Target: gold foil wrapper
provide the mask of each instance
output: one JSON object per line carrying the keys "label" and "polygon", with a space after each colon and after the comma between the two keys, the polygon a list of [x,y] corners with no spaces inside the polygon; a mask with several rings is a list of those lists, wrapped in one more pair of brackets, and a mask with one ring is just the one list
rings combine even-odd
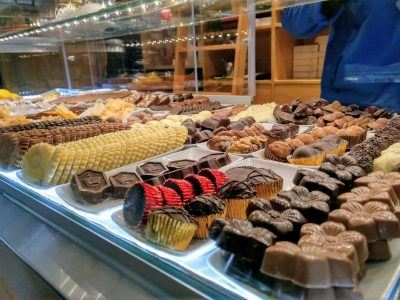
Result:
{"label": "gold foil wrapper", "polygon": [[348,141],[347,140],[343,140],[338,146],[337,148],[333,150],[325,151],[325,155],[336,155],[340,157],[341,156],[345,153],[346,150],[348,145]]}
{"label": "gold foil wrapper", "polygon": [[224,209],[221,213],[217,214],[213,214],[206,217],[194,217],[195,221],[199,224],[196,231],[194,237],[200,239],[205,239],[209,238],[209,229],[213,221],[218,218],[225,218],[227,209]]}
{"label": "gold foil wrapper", "polygon": [[148,220],[147,225],[145,231],[145,237],[150,241],[165,247],[180,251],[186,250],[190,243],[195,233],[197,228],[196,224],[189,223],[185,223],[175,219],[169,217],[165,215],[157,214],[150,214]]}
{"label": "gold foil wrapper", "polygon": [[230,198],[232,199],[225,199],[227,205],[226,212],[226,218],[229,219],[238,219],[245,220],[247,219],[246,212],[248,206],[251,200],[252,199],[250,199]]}
{"label": "gold foil wrapper", "polygon": [[283,187],[283,179],[279,180],[276,180],[262,184],[255,185],[255,187],[256,193],[258,198],[267,199],[267,200],[273,198],[271,197],[275,197],[278,193],[282,191]]}
{"label": "gold foil wrapper", "polygon": [[324,160],[325,156],[325,154],[323,151],[322,153],[316,156],[305,158],[296,158],[298,159],[293,158],[290,156],[287,158],[290,164],[308,166],[320,166]]}

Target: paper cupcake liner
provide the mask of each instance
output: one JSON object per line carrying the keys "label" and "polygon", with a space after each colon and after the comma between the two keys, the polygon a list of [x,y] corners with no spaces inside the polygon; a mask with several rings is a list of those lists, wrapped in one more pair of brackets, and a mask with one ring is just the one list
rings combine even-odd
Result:
{"label": "paper cupcake liner", "polygon": [[147,225],[145,231],[145,237],[150,241],[159,245],[176,250],[183,251],[188,247],[197,229],[197,225],[190,223],[184,223],[180,221],[176,220],[165,215],[151,214],[148,219]]}
{"label": "paper cupcake liner", "polygon": [[266,147],[264,153],[265,158],[269,160],[281,162],[287,163],[287,159],[285,158],[283,158],[283,159],[276,156],[272,154],[270,150]]}
{"label": "paper cupcake liner", "polygon": [[255,187],[256,193],[258,198],[266,199],[270,199],[275,196],[280,192],[282,191],[283,187],[283,179],[279,180],[275,180],[272,182],[270,182],[262,184],[255,185]]}
{"label": "paper cupcake liner", "polygon": [[213,214],[206,217],[194,217],[194,218],[198,225],[197,229],[194,235],[195,238],[201,239],[205,239],[209,238],[209,229],[213,221],[218,218],[225,218],[227,209],[224,209],[221,213],[217,214]]}
{"label": "paper cupcake liner", "polygon": [[340,157],[341,156],[345,153],[346,150],[348,145],[348,141],[347,140],[343,140],[338,146],[336,149],[332,150],[324,151],[325,153],[325,155],[336,155]]}
{"label": "paper cupcake liner", "polygon": [[289,156],[287,158],[290,164],[298,165],[311,166],[320,166],[324,160],[325,156],[325,153],[322,152],[322,153],[316,156],[305,158],[298,158],[296,159]]}
{"label": "paper cupcake liner", "polygon": [[347,149],[350,149],[356,145],[362,142],[366,139],[367,133],[367,131],[366,130],[363,134],[354,136],[340,136],[340,137],[348,142]]}
{"label": "paper cupcake liner", "polygon": [[245,220],[247,219],[246,210],[251,200],[251,199],[230,198],[225,200],[227,205],[226,212],[226,218],[231,219],[238,219]]}

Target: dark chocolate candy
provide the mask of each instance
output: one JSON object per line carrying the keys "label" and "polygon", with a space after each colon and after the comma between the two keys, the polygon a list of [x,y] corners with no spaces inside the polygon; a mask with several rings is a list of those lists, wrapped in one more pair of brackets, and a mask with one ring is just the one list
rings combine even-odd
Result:
{"label": "dark chocolate candy", "polygon": [[139,176],[136,173],[132,172],[121,172],[116,174],[109,177],[110,182],[112,186],[113,193],[113,197],[119,199],[124,197],[127,191],[132,184],[140,180]]}
{"label": "dark chocolate candy", "polygon": [[196,222],[193,218],[185,209],[181,207],[171,206],[164,206],[162,207],[157,209],[151,212],[151,214],[165,215],[175,220],[185,223],[197,224]]}
{"label": "dark chocolate candy", "polygon": [[259,168],[248,166],[242,166],[240,167],[235,167],[228,170],[226,174],[230,179],[238,181],[244,181],[250,184],[255,185],[278,180],[282,180],[282,177],[281,177],[271,170],[263,168]]}
{"label": "dark chocolate candy", "polygon": [[202,195],[190,200],[186,203],[184,207],[192,216],[199,217],[204,217],[215,214],[221,214],[224,210],[226,206],[224,201],[216,196],[212,195]]}
{"label": "dark chocolate candy", "polygon": [[184,159],[180,160],[172,161],[167,164],[167,168],[171,170],[172,171],[178,170],[186,168],[195,166],[197,163],[196,161],[187,159]]}
{"label": "dark chocolate candy", "polygon": [[270,200],[270,204],[274,210],[280,211],[284,211],[291,208],[299,210],[307,220],[309,222],[319,224],[327,220],[330,209],[329,203],[330,197],[322,192],[318,191],[310,191],[306,188],[302,186],[295,186],[289,191],[282,191],[275,197]]}
{"label": "dark chocolate candy", "polygon": [[228,153],[215,153],[202,157],[199,161],[199,167],[202,168],[207,168],[218,169],[232,162],[232,160],[229,155]]}
{"label": "dark chocolate candy", "polygon": [[145,180],[158,176],[162,175],[167,172],[168,172],[168,169],[163,163],[159,162],[147,162],[137,167],[137,171],[143,180]]}
{"label": "dark chocolate candy", "polygon": [[256,198],[251,200],[246,210],[246,214],[248,218],[250,216],[252,212],[259,210],[262,211],[267,212],[273,209],[271,205],[271,202],[266,200]]}
{"label": "dark chocolate candy", "polygon": [[332,177],[327,174],[320,171],[315,171],[307,170],[301,169],[303,170],[298,170],[293,180],[294,184],[303,186],[310,190],[315,190],[320,191],[330,196],[332,199],[345,189],[345,184],[342,182]]}
{"label": "dark chocolate candy", "polygon": [[78,174],[74,175],[71,183],[71,187],[74,194],[78,201],[93,203],[93,204],[100,203],[107,198],[109,191],[110,193],[111,186],[109,181],[103,172],[88,169],[83,171]]}
{"label": "dark chocolate candy", "polygon": [[248,199],[253,197],[257,194],[253,186],[246,183],[247,182],[231,180],[223,185],[218,192],[217,196],[221,198],[222,199],[233,199],[237,198],[242,199]]}

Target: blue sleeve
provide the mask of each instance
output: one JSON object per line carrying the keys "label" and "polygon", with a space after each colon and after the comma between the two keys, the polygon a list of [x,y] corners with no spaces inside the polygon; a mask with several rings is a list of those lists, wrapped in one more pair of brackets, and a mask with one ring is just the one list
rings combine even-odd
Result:
{"label": "blue sleeve", "polygon": [[342,11],[341,9],[334,18],[329,19],[321,13],[321,7],[322,3],[317,3],[315,4],[301,5],[294,7],[284,9],[281,18],[282,26],[288,31],[296,38],[310,38],[321,32],[325,28],[331,24],[338,16]]}

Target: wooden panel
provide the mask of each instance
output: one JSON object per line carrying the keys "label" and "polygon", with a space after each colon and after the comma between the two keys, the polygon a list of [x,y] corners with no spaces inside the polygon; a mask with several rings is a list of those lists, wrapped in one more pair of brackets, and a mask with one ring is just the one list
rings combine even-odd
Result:
{"label": "wooden panel", "polygon": [[269,82],[266,81],[265,83],[260,82],[256,84],[256,95],[253,100],[253,104],[261,104],[270,102],[274,101],[272,99],[272,84],[269,80]]}
{"label": "wooden panel", "polygon": [[264,31],[257,31],[256,34],[256,72],[262,72],[271,73],[271,33],[268,29]]}
{"label": "wooden panel", "polygon": [[274,101],[278,103],[289,103],[298,98],[303,99],[301,100],[306,100],[312,97],[319,96],[321,92],[320,88],[320,84],[308,84],[304,85],[294,84],[278,84],[274,83]]}

